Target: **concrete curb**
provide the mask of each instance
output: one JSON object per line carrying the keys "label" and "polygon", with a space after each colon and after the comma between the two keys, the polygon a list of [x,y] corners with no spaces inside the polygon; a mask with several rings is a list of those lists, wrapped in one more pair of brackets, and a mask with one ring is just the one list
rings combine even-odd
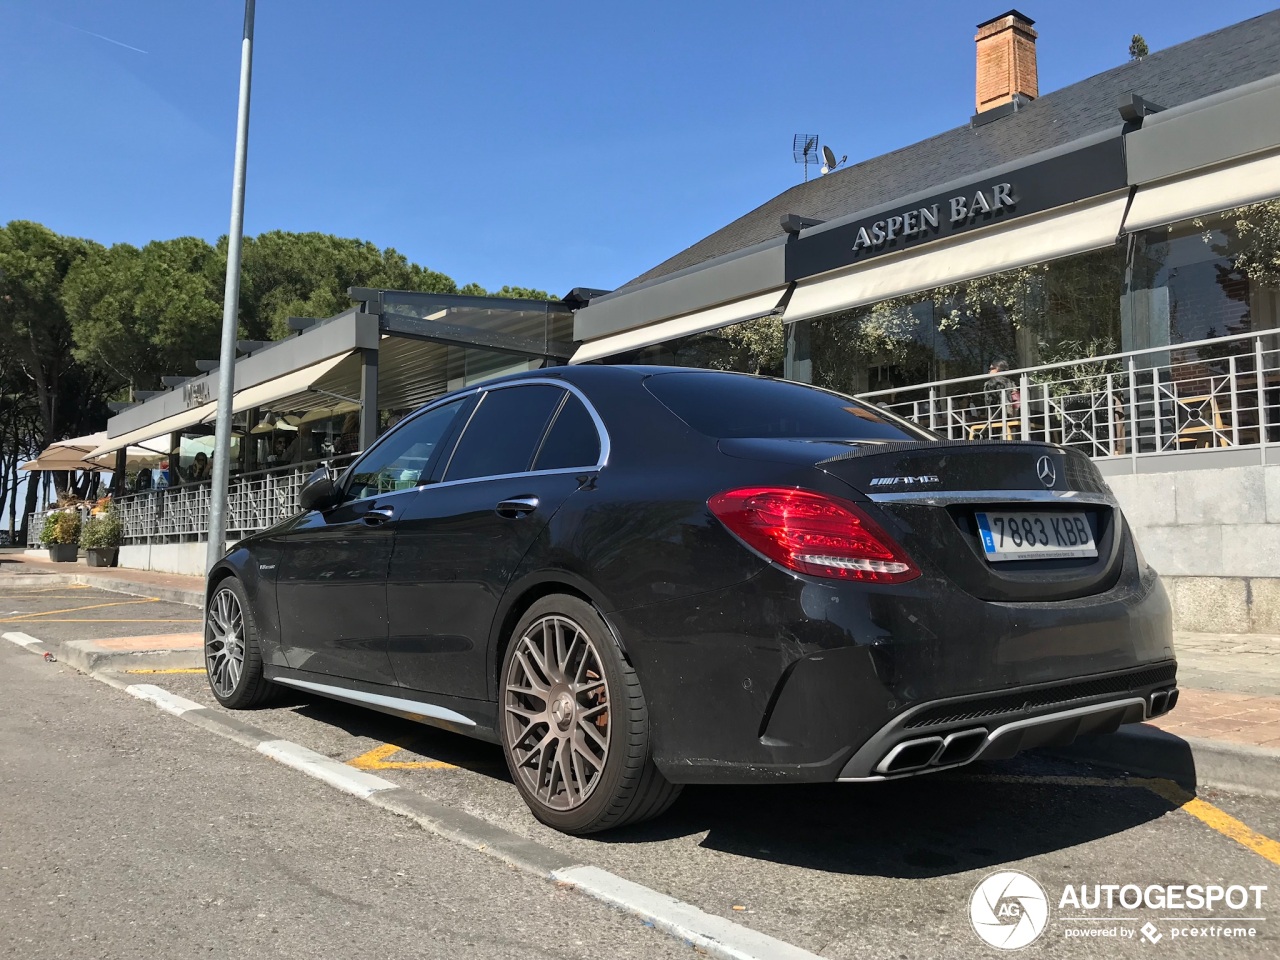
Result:
{"label": "concrete curb", "polygon": [[126,595],[152,597],[165,601],[203,608],[204,600],[203,591],[134,581],[126,578],[88,575],[79,573],[42,572],[7,575],[1,580],[0,584],[21,587],[61,585],[83,585]]}
{"label": "concrete curb", "polygon": [[1280,799],[1280,750],[1194,738],[1183,738],[1144,724],[1134,724],[1109,735],[1083,738],[1068,746],[1045,751],[1060,757],[1124,771],[1141,776],[1165,778],[1190,788],[1207,786]]}
{"label": "concrete curb", "polygon": [[[185,721],[236,742],[381,809],[409,818],[434,835],[486,854],[528,874],[571,888],[633,916],[719,960],[821,960],[817,955],[598,868],[576,863],[564,854],[369,773],[363,772],[233,717],[150,684],[131,683],[117,675],[80,668],[70,657],[66,662],[89,676]],[[44,642],[24,633],[5,633],[0,636],[38,655],[44,655]]]}
{"label": "concrete curb", "polygon": [[89,674],[106,670],[122,672],[145,669],[180,668],[195,668],[204,666],[203,651],[199,649],[179,648],[162,648],[140,651],[119,651],[103,649],[93,640],[65,640],[57,644],[56,653],[59,658],[81,672]]}
{"label": "concrete curb", "polygon": [[204,604],[204,591],[141,583],[121,578],[102,577],[79,574],[60,575],[56,574],[52,576],[68,576],[74,583],[98,588],[106,591],[136,596],[154,597],[160,600],[196,607],[202,609]]}

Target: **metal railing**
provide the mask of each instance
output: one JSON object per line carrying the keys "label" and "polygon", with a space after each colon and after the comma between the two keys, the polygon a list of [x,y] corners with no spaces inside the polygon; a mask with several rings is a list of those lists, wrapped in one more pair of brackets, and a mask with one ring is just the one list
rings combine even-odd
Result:
{"label": "metal railing", "polygon": [[861,394],[861,398],[891,410],[950,439],[1044,440],[1075,448],[1094,458],[1165,454],[1192,449],[1262,446],[1280,441],[1280,330],[1270,330],[1087,358]]}
{"label": "metal railing", "polygon": [[[208,534],[211,487],[207,482],[144,491],[118,496],[113,501],[123,529],[122,544],[193,541],[205,540]],[[340,472],[357,454],[352,454],[235,476],[230,479],[228,491],[227,536],[231,540],[265,529],[299,512],[298,495],[307,477],[324,461]],[[28,527],[28,547],[38,547],[40,531],[48,511],[32,513]]]}

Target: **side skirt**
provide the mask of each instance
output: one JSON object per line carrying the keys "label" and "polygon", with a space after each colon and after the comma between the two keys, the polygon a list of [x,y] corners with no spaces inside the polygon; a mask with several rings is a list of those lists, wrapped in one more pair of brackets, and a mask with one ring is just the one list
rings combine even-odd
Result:
{"label": "side skirt", "polygon": [[500,742],[496,730],[496,705],[489,702],[433,695],[429,701],[418,691],[269,665],[263,670],[267,679],[285,686],[429,725],[471,737],[495,743]]}

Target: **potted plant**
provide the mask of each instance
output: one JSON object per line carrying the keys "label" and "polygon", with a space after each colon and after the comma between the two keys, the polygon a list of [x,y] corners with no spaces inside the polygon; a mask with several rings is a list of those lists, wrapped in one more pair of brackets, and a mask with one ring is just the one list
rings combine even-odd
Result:
{"label": "potted plant", "polygon": [[48,549],[50,559],[55,562],[75,562],[78,557],[78,546],[81,524],[78,510],[74,508],[66,508],[53,511],[46,515],[39,539]]}
{"label": "potted plant", "polygon": [[117,565],[119,548],[122,537],[122,525],[118,516],[108,499],[99,502],[84,525],[80,537],[80,545],[85,548],[88,565],[98,567],[113,567]]}

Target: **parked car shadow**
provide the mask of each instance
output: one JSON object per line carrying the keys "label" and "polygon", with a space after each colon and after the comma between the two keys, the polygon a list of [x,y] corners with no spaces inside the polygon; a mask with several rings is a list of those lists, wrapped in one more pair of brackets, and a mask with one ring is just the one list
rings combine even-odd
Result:
{"label": "parked car shadow", "polygon": [[[911,778],[888,783],[686,788],[677,804],[660,820],[609,833],[600,840],[613,843],[642,843],[706,832],[700,845],[724,853],[834,873],[920,879],[985,868],[1073,847],[1120,833],[1160,818],[1174,806],[1152,791],[1125,785],[1123,777],[1033,755],[998,764],[977,764],[962,771]],[[1110,779],[1114,786],[1094,783]]]}
{"label": "parked car shadow", "polygon": [[[1006,762],[973,765],[960,770],[884,783],[746,786],[688,786],[671,810],[656,820],[591,836],[589,842],[604,844],[653,844],[705,833],[700,846],[734,856],[838,874],[923,879],[986,868],[1072,847],[1124,832],[1160,818],[1174,806],[1152,791],[1126,784],[1123,775],[1054,756],[1031,753]],[[317,698],[297,706],[297,713],[355,735],[401,746],[397,761],[442,760],[496,781],[511,782],[498,746],[357,707]],[[510,802],[521,803],[513,787]]]}

